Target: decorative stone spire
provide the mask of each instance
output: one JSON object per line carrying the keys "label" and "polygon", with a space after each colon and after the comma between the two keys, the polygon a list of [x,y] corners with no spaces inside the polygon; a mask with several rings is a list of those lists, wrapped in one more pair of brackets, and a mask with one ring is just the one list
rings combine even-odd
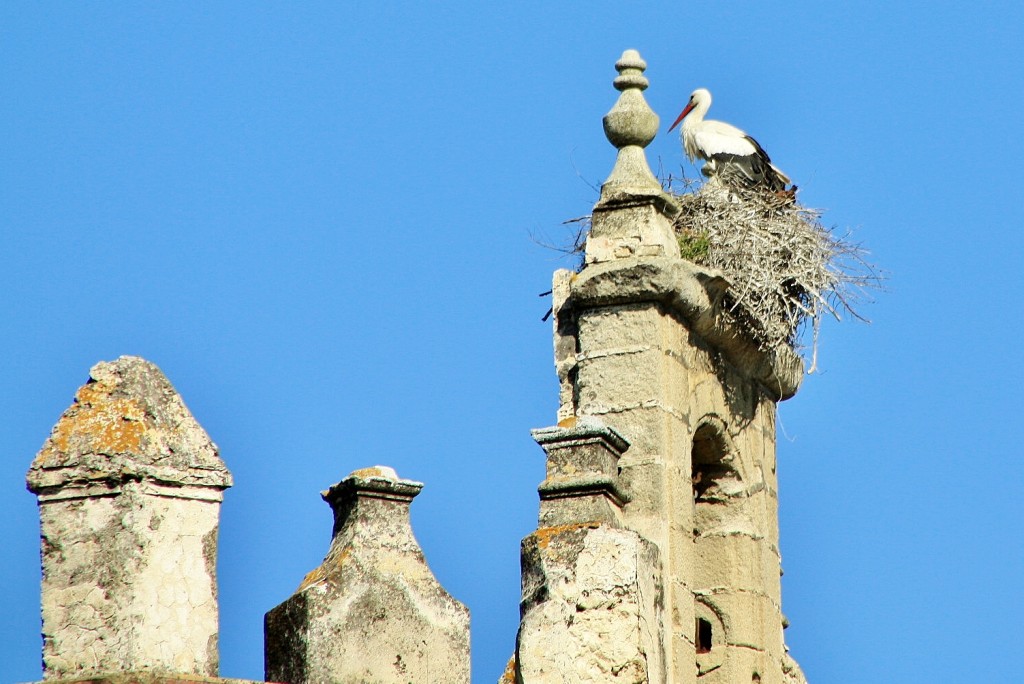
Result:
{"label": "decorative stone spire", "polygon": [[642,93],[650,84],[643,74],[647,66],[637,50],[627,49],[614,66],[620,75],[613,80],[614,87],[622,93],[613,107],[603,119],[604,130],[608,139],[618,150],[616,164],[602,188],[602,201],[615,192],[661,195],[661,187],[648,166],[644,151],[656,135],[659,125],[659,118],[648,105]]}
{"label": "decorative stone spire", "polygon": [[586,248],[586,263],[590,264],[637,256],[679,256],[679,249],[670,218],[679,212],[673,199],[665,193],[651,171],[643,149],[655,138],[660,120],[645,101],[643,94],[649,83],[643,73],[647,65],[636,50],[626,50],[615,66],[619,73],[613,84],[621,93],[616,103],[602,121],[608,139],[618,150],[615,166],[602,187],[600,200],[594,209],[591,229]]}
{"label": "decorative stone spire", "polygon": [[355,471],[321,495],[334,511],[333,541],[323,564],[308,574],[292,597],[265,614],[266,680],[296,684],[328,682],[430,682],[440,684],[466,684],[470,681],[469,642],[469,611],[442,588],[428,567],[410,527],[409,506],[424,484],[399,478],[391,467],[376,466]]}

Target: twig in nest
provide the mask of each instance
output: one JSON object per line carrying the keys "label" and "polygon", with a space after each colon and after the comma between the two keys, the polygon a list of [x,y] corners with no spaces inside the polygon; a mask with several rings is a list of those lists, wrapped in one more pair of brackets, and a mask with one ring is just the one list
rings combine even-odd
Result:
{"label": "twig in nest", "polygon": [[587,236],[589,232],[592,218],[588,215],[563,221],[561,225],[572,225],[574,228],[571,240],[557,243],[545,238],[539,238],[534,233],[530,234],[531,240],[542,247],[556,251],[568,256],[575,257],[577,261],[573,269],[578,272],[582,270],[584,263],[584,255]]}

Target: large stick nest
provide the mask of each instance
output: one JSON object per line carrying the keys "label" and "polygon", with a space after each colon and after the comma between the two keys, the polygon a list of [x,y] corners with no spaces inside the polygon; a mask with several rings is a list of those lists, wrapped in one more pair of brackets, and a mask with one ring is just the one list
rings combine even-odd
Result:
{"label": "large stick nest", "polygon": [[[773,352],[782,344],[811,355],[808,372],[816,371],[816,352],[821,320],[827,314],[841,321],[845,315],[866,322],[858,308],[871,301],[870,290],[881,289],[883,275],[867,260],[868,252],[849,238],[849,233],[839,237],[820,223],[821,211],[799,205],[795,200],[795,190],[777,193],[756,189],[747,190],[725,187],[714,179],[705,183],[671,176],[664,181],[666,191],[672,194],[682,208],[674,223],[682,257],[700,265],[719,270],[730,283],[725,296],[725,314],[756,341],[762,351]],[[577,258],[576,270],[585,268],[584,251],[592,217],[588,215],[563,222],[575,226],[572,242],[561,247],[541,239],[538,243]]]}
{"label": "large stick nest", "polygon": [[819,211],[797,205],[792,194],[727,188],[712,180],[702,185],[670,178],[667,184],[682,208],[674,223],[683,258],[721,271],[731,284],[726,295],[726,312],[768,352],[783,344],[799,349],[805,331],[811,329],[811,372],[815,367],[815,350],[820,321],[826,313],[840,320],[845,314],[865,321],[855,308],[870,299],[866,290],[880,287],[881,277],[866,259],[867,252],[844,236],[839,238],[821,224]]}

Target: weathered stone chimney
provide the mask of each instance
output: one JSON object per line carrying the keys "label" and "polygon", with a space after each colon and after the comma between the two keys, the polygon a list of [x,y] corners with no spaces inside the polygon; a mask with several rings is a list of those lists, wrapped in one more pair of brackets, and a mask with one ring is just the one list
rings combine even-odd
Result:
{"label": "weathered stone chimney", "polygon": [[41,522],[43,661],[45,678],[99,676],[103,674],[144,671],[213,676],[218,674],[218,618],[216,564],[219,505],[232,480],[214,445],[158,367],[140,358],[125,356],[113,362],[96,364],[36,457],[27,475],[28,488],[38,496]]}
{"label": "weathered stone chimney", "polygon": [[539,529],[522,542],[523,593],[517,651],[502,682],[654,682],[730,684],[803,682],[803,676],[784,648],[778,539],[775,421],[776,403],[795,394],[803,375],[802,362],[788,346],[767,353],[722,313],[721,297],[727,284],[721,274],[681,259],[672,223],[678,207],[652,175],[643,152],[658,130],[658,119],[643,99],[646,65],[635,50],[627,50],[617,64],[619,100],[603,121],[607,137],[620,152],[594,209],[583,271],[554,273],[555,359],[560,385],[558,426],[533,433],[548,456],[548,477],[542,484]]}
{"label": "weathered stone chimney", "polygon": [[410,528],[409,505],[424,485],[399,478],[392,468],[378,466],[355,471],[321,495],[334,511],[333,540],[324,562],[307,576],[292,597],[265,614],[266,680],[302,684],[395,683],[467,684],[470,680],[469,611],[445,591],[434,577]]}

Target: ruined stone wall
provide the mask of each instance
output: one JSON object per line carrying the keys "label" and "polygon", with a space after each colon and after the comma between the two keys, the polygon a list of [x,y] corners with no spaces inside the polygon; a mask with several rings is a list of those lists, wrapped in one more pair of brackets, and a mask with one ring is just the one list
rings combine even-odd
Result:
{"label": "ruined stone wall", "polygon": [[566,682],[666,682],[665,662],[661,639],[663,600],[658,547],[635,532],[599,522],[541,528],[523,541],[523,592],[522,617],[517,643],[518,676],[522,682],[559,684]]}

